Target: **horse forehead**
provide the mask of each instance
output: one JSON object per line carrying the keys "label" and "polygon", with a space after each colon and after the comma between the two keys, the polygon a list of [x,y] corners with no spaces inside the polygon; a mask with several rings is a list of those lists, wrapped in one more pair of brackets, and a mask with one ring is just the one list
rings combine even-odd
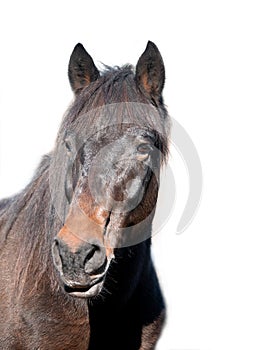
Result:
{"label": "horse forehead", "polygon": [[162,125],[160,116],[158,110],[152,105],[144,103],[134,102],[117,102],[115,103],[107,104],[97,107],[96,106],[87,111],[84,109],[80,112],[73,123],[72,122],[68,123],[68,126],[72,125],[73,132],[78,134],[81,140],[88,140],[105,131],[105,132],[110,128],[110,137],[113,130],[116,131],[122,131],[127,129],[131,126],[132,128],[141,129],[149,127],[149,129],[154,127],[158,133],[163,133],[164,129]]}

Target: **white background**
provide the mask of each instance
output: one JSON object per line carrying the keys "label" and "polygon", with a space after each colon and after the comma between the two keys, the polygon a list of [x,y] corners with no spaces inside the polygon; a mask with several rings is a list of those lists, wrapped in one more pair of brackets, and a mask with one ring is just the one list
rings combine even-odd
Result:
{"label": "white background", "polygon": [[253,58],[252,39],[253,27],[251,1],[227,1],[223,0],[201,1],[127,1],[123,3],[111,0],[102,2],[68,1],[2,1],[0,11],[0,120],[1,124],[0,155],[0,196],[4,197],[21,189],[30,179],[41,155],[51,150],[63,114],[72,98],[66,74],[69,56],[76,42],[82,42],[97,64],[101,61],[109,65],[129,63],[136,63],[148,40],[154,41],[162,53],[166,67],[167,80],[164,95],[171,116],[183,125],[193,140],[201,158],[204,177],[203,195],[198,213],[190,227],[181,235],[175,234],[177,224],[183,209],[188,192],[186,170],[177,152],[172,148],[171,164],[177,184],[177,201],[172,215],[166,226],[154,239],[153,249],[169,312],[168,321],[157,350],[224,350],[253,349],[253,292],[252,273],[253,267],[252,210],[253,192],[252,188],[253,170],[252,166],[253,100]]}

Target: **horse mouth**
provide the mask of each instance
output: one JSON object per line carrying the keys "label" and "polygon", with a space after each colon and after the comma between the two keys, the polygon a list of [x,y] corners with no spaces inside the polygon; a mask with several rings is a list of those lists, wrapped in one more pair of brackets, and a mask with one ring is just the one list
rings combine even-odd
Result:
{"label": "horse mouth", "polygon": [[102,289],[103,284],[104,276],[100,276],[102,277],[97,278],[89,284],[87,285],[83,285],[75,283],[69,282],[65,282],[64,285],[64,291],[71,296],[75,297],[84,298],[89,298],[94,297],[100,293]]}

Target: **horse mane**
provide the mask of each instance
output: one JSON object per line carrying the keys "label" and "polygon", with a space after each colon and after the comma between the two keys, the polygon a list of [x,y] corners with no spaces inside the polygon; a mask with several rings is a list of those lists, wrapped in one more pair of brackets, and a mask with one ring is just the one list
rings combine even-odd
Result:
{"label": "horse mane", "polygon": [[[49,214],[50,193],[48,183],[48,172],[52,155],[48,154],[43,157],[30,183],[18,194],[10,198],[0,202],[0,207],[5,206],[1,212],[0,225],[1,229],[0,246],[0,254],[2,246],[7,243],[8,238],[17,240],[18,246],[17,258],[15,264],[15,272],[17,276],[16,281],[16,287],[20,296],[21,294],[28,274],[32,274],[37,284],[42,278],[43,274],[47,271],[49,266],[48,261],[50,257],[50,247],[51,241],[47,231],[45,219]],[[32,289],[36,288],[35,284]]]}
{"label": "horse mane", "polygon": [[[76,131],[82,130],[91,135],[99,128],[105,129],[111,125],[111,119],[99,114],[99,107],[107,105],[115,106],[120,103],[130,105],[136,102],[141,110],[136,117],[133,109],[129,108],[129,120],[135,123],[137,117],[139,124],[150,130],[164,130],[169,128],[169,119],[161,98],[158,102],[152,101],[139,90],[134,80],[134,68],[130,65],[126,65],[121,68],[117,67],[113,68],[106,66],[99,79],[89,85],[77,95],[65,115],[57,137],[55,150],[43,158],[31,182],[18,194],[10,198],[0,201],[0,223],[3,233],[0,237],[0,252],[8,237],[11,236],[20,241],[17,261],[15,265],[19,295],[21,294],[28,276],[33,276],[34,284],[29,292],[32,293],[40,282],[43,283],[43,276],[46,274],[50,275],[52,285],[57,288],[53,271],[47,270],[52,266],[51,247],[53,238],[56,231],[62,224],[51,206],[49,179],[49,169],[58,144],[66,135],[69,130]],[[168,150],[167,130],[158,135],[159,147],[165,157]],[[159,119],[155,119],[146,112],[150,106],[157,111]],[[124,123],[121,114],[117,113],[118,123]],[[79,118],[81,113],[86,114],[86,118]]]}

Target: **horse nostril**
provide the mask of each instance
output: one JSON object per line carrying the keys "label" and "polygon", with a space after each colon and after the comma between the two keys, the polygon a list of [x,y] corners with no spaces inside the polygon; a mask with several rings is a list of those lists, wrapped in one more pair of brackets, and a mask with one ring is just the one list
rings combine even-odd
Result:
{"label": "horse nostril", "polygon": [[104,262],[105,264],[106,257],[105,253],[102,248],[96,245],[92,245],[92,248],[86,256],[84,260],[84,269],[87,274],[97,274],[99,270],[100,271],[103,270]]}
{"label": "horse nostril", "polygon": [[84,265],[90,260],[91,260],[95,253],[99,248],[100,247],[94,246],[93,245],[91,249],[85,257],[84,260]]}
{"label": "horse nostril", "polygon": [[59,245],[58,239],[56,238],[53,243],[52,250],[52,252],[53,260],[55,264],[59,271],[62,271],[62,259],[60,254]]}

